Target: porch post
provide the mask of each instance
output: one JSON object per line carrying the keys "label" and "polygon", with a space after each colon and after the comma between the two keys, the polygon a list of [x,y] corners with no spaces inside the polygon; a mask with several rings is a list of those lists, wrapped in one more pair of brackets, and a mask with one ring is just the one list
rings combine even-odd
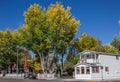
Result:
{"label": "porch post", "polygon": [[86,74],[86,66],[84,66],[84,74]]}
{"label": "porch post", "polygon": [[90,74],[92,80],[92,67],[90,65]]}
{"label": "porch post", "polygon": [[101,78],[103,81],[103,66],[100,66],[101,72]]}
{"label": "porch post", "polygon": [[79,74],[81,74],[81,67],[79,67]]}
{"label": "porch post", "polygon": [[75,76],[76,74],[76,65],[74,69],[75,69]]}
{"label": "porch post", "polygon": [[96,59],[96,54],[94,54],[95,56],[95,62],[93,63],[97,63],[97,59],[96,61],[97,57]]}

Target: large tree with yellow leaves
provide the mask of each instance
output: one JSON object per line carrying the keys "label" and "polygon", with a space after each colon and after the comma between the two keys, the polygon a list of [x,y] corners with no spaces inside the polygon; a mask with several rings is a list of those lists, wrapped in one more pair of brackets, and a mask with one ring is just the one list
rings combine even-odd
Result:
{"label": "large tree with yellow leaves", "polygon": [[[64,8],[62,4],[58,3],[54,4],[52,4],[47,8],[49,9],[41,8],[43,7],[37,4],[31,5],[28,9],[24,14],[25,18],[25,24],[19,29],[17,34],[18,34],[17,38],[19,45],[20,45],[28,49],[28,50],[32,50],[34,53],[39,55],[42,69],[44,73],[45,67],[45,59],[48,54],[49,50],[50,49],[54,50],[55,56],[55,57],[58,57],[58,53],[61,56],[62,66],[63,69],[63,60],[66,49],[71,41],[72,41],[77,32],[78,28],[80,22],[76,20],[74,16],[70,13],[70,7]],[[47,54],[45,54],[46,52],[47,50]],[[58,58],[54,58],[56,59]]]}
{"label": "large tree with yellow leaves", "polygon": [[79,27],[80,22],[76,20],[74,16],[73,17],[70,11],[71,9],[70,7],[64,8],[62,4],[58,3],[54,4],[51,4],[48,9],[47,12],[48,19],[47,20],[49,25],[50,31],[49,30],[50,34],[50,35],[52,47],[55,51],[55,56],[57,57],[59,53],[59,58],[61,55],[62,70],[63,72],[63,62],[64,54],[66,53],[66,49],[69,45],[70,43],[73,39],[76,34],[76,33],[78,29],[78,25]]}

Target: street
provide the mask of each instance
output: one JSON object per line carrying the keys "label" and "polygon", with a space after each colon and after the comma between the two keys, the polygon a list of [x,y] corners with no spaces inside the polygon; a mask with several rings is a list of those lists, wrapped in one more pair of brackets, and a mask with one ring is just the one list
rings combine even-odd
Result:
{"label": "street", "polygon": [[114,81],[116,80],[110,81],[83,81],[77,80],[79,81],[75,80],[68,80],[70,81],[62,80],[58,79],[60,80],[56,79],[58,80],[40,80],[26,79],[18,79],[4,78],[0,78],[0,82],[120,82],[119,80]]}
{"label": "street", "polygon": [[61,79],[57,80],[59,79],[55,80],[39,80],[27,79],[16,79],[6,78],[2,78],[1,80],[0,78],[0,82],[96,82],[94,81],[71,81],[59,80]]}
{"label": "street", "polygon": [[57,80],[58,81],[54,80],[37,80],[25,79],[0,79],[0,82],[61,82],[63,81],[59,81]]}

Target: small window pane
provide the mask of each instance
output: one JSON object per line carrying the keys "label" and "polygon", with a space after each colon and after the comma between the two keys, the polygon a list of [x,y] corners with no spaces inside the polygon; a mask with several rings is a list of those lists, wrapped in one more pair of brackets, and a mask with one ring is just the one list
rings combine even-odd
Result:
{"label": "small window pane", "polygon": [[86,67],[86,74],[90,74],[90,68],[88,67]]}
{"label": "small window pane", "polygon": [[85,72],[84,67],[81,67],[81,74],[84,74]]}
{"label": "small window pane", "polygon": [[96,66],[96,73],[99,73],[99,68],[100,67]]}
{"label": "small window pane", "polygon": [[93,66],[92,69],[92,73],[99,73],[99,67],[97,66]]}
{"label": "small window pane", "polygon": [[80,74],[80,70],[78,66],[76,69],[76,74]]}
{"label": "small window pane", "polygon": [[95,55],[93,53],[92,58],[95,59]]}
{"label": "small window pane", "polygon": [[95,67],[92,67],[92,73],[95,73]]}
{"label": "small window pane", "polygon": [[116,56],[116,60],[119,60],[119,56]]}
{"label": "small window pane", "polygon": [[109,68],[107,67],[105,67],[105,71],[108,72],[109,70]]}

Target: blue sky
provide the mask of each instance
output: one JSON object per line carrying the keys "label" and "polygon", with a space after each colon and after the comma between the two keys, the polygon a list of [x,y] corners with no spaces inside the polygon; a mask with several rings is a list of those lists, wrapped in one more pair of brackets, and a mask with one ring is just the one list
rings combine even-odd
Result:
{"label": "blue sky", "polygon": [[72,15],[76,17],[76,19],[81,21],[81,25],[79,29],[78,34],[77,33],[76,37],[79,37],[80,34],[84,32],[88,32],[87,33],[96,37],[101,40],[103,45],[112,41],[113,37],[118,34],[119,34],[120,30],[120,25],[118,25],[118,21],[120,18],[120,0],[0,0],[0,30],[6,30],[4,29],[8,28],[12,30],[16,29],[22,25],[23,23],[24,25],[24,18],[23,13],[29,8],[30,4],[38,3],[39,4],[42,6],[47,8],[51,3],[55,3],[56,1],[61,2],[64,6],[65,7],[69,6],[71,7],[71,11]]}

